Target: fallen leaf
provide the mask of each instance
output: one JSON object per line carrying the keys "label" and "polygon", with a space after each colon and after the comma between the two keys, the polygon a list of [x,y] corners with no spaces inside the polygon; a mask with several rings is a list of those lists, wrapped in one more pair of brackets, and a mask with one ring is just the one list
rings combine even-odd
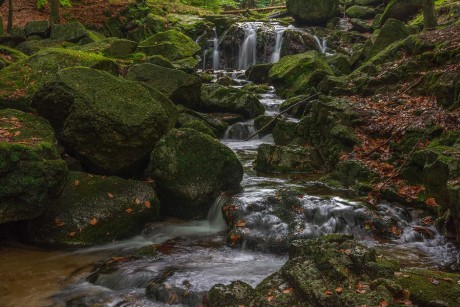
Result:
{"label": "fallen leaf", "polygon": [[98,221],[97,220],[95,217],[93,217],[90,222],[90,224],[94,226],[95,225],[96,225]]}
{"label": "fallen leaf", "polygon": [[76,234],[76,232],[71,232],[67,235],[70,237],[74,237]]}
{"label": "fallen leaf", "polygon": [[107,194],[109,198],[113,198],[113,194],[111,193],[107,193]]}
{"label": "fallen leaf", "polygon": [[12,134],[15,136],[19,136],[21,132],[19,131],[17,131]]}
{"label": "fallen leaf", "polygon": [[439,283],[439,280],[438,280],[433,277],[432,276],[429,280],[431,284],[435,285],[439,285],[440,281]]}
{"label": "fallen leaf", "polygon": [[234,225],[237,227],[242,227],[246,226],[246,221],[242,220],[240,220]]}
{"label": "fallen leaf", "polygon": [[151,208],[151,203],[149,201],[145,201],[144,204],[145,207],[147,208]]}
{"label": "fallen leaf", "polygon": [[75,186],[77,186],[81,183],[80,182],[79,180],[75,180],[74,183]]}
{"label": "fallen leaf", "polygon": [[366,293],[366,290],[362,289],[358,289],[357,288],[356,293],[362,294]]}
{"label": "fallen leaf", "polygon": [[61,219],[58,217],[56,217],[54,221],[56,226],[61,227],[65,225],[65,224],[62,219]]}
{"label": "fallen leaf", "polygon": [[275,300],[275,296],[271,295],[267,297],[267,300],[270,302],[274,300]]}
{"label": "fallen leaf", "polygon": [[339,294],[341,294],[343,292],[343,288],[341,287],[339,287],[335,289],[335,292]]}
{"label": "fallen leaf", "polygon": [[127,211],[126,212],[129,214],[133,212],[134,211],[130,208],[129,208],[125,210]]}
{"label": "fallen leaf", "polygon": [[137,205],[141,204],[141,203],[140,199],[136,198],[135,201],[136,206]]}
{"label": "fallen leaf", "polygon": [[445,278],[441,278],[441,280],[449,282],[453,282],[453,279],[452,278],[444,277]]}
{"label": "fallen leaf", "polygon": [[292,292],[295,290],[292,288],[288,288],[284,290],[283,289],[282,293],[287,294]]}
{"label": "fallen leaf", "polygon": [[325,295],[329,295],[328,296],[333,294],[334,293],[330,290],[326,290],[324,293]]}
{"label": "fallen leaf", "polygon": [[387,302],[384,300],[380,302],[378,306],[381,307],[387,307],[388,306],[388,302]]}
{"label": "fallen leaf", "polygon": [[439,207],[439,205],[437,204],[435,199],[433,198],[429,198],[426,200],[426,204],[429,206],[434,207]]}

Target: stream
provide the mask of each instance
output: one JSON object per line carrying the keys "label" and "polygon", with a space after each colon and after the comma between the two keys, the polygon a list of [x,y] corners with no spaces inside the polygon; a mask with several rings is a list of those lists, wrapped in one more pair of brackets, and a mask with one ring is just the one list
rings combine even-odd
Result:
{"label": "stream", "polygon": [[[231,248],[226,245],[226,226],[222,216],[221,207],[226,199],[220,196],[211,207],[207,221],[185,221],[170,219],[147,226],[142,234],[131,239],[101,246],[68,252],[40,249],[8,241],[0,250],[0,306],[77,306],[97,304],[104,306],[162,306],[166,304],[146,299],[145,288],[152,281],[164,285],[167,294],[174,290],[191,292],[190,300],[182,305],[197,305],[202,295],[217,283],[227,284],[235,280],[241,280],[254,286],[281,267],[287,261],[287,255],[274,254],[260,248],[252,248],[244,243],[241,248]],[[272,136],[268,135],[260,139],[256,137],[249,141],[242,141],[254,132],[253,120],[232,125],[221,141],[236,153],[244,166],[243,191],[232,198],[242,208],[258,206],[259,210],[248,212],[246,219],[252,230],[251,240],[279,240],[287,230],[287,225],[278,219],[264,200],[281,189],[301,191],[302,214],[296,221],[298,238],[311,238],[335,232],[352,233],[364,244],[376,248],[380,253],[396,257],[404,267],[442,268],[458,262],[459,253],[455,246],[442,237],[433,226],[428,227],[433,235],[427,237],[414,230],[418,223],[417,211],[409,211],[382,202],[374,213],[393,220],[403,231],[397,240],[375,240],[363,230],[358,217],[368,210],[365,205],[338,192],[334,193],[304,175],[258,175],[252,168],[259,144],[274,142]],[[116,264],[116,270],[95,272],[96,267],[111,257],[127,256],[139,248],[158,243],[162,256],[158,259],[143,258]],[[276,114],[282,101],[272,88],[260,97],[268,115]],[[242,72],[227,73],[242,84],[246,82],[242,77]]]}

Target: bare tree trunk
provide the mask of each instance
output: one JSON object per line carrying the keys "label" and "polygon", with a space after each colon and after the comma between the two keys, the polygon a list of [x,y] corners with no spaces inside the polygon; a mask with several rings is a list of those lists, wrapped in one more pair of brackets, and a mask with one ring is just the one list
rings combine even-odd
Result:
{"label": "bare tree trunk", "polygon": [[7,32],[10,33],[11,33],[13,25],[13,0],[8,0],[8,13],[7,28]]}
{"label": "bare tree trunk", "polygon": [[437,22],[435,14],[434,1],[432,0],[423,0],[423,5],[424,25],[424,29],[427,30],[431,30],[436,28],[437,24]]}
{"label": "bare tree trunk", "polygon": [[60,22],[60,16],[59,12],[60,6],[60,1],[58,0],[50,0],[50,24],[59,24]]}

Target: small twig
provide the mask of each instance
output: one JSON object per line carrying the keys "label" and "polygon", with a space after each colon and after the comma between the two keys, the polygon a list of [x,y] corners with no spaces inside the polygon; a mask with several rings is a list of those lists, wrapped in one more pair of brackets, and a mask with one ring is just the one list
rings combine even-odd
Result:
{"label": "small twig", "polygon": [[289,111],[296,106],[309,101],[312,98],[319,95],[317,93],[310,96],[305,99],[298,102],[289,107],[283,111],[279,113],[267,124],[258,130],[253,134],[244,140],[245,141],[247,141],[251,139],[257,135],[261,132],[268,127],[282,115]]}

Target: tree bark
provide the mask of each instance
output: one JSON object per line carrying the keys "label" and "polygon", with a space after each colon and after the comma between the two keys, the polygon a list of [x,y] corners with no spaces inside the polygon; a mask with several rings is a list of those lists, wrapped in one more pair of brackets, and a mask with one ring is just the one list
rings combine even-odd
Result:
{"label": "tree bark", "polygon": [[50,24],[59,24],[60,22],[60,15],[59,11],[60,7],[60,1],[58,0],[50,0]]}
{"label": "tree bark", "polygon": [[7,32],[11,34],[12,29],[13,25],[13,0],[8,0],[8,13],[7,28]]}
{"label": "tree bark", "polygon": [[432,30],[436,28],[437,24],[437,22],[435,14],[434,1],[432,0],[423,0],[422,4],[423,4],[424,27],[424,30]]}

